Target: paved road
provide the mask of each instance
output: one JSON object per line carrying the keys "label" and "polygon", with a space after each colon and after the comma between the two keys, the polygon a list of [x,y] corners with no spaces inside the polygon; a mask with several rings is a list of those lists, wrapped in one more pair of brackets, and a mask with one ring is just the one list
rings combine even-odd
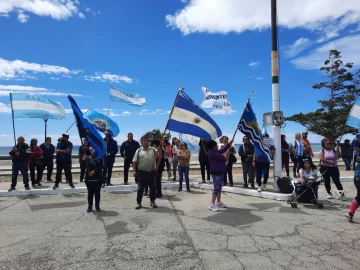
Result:
{"label": "paved road", "polygon": [[[360,262],[360,223],[348,223],[344,216],[346,210],[335,207],[322,210],[301,206],[294,210],[285,203],[225,193],[223,200],[230,207],[218,213],[213,213],[207,209],[210,193],[206,191],[194,190],[192,194],[167,190],[163,199],[158,200],[159,209],[150,209],[147,197],[144,201],[144,209],[134,211],[135,201],[135,193],[102,193],[102,205],[103,212],[86,214],[86,194],[81,194],[12,198],[0,198],[0,269],[39,269],[43,270],[72,269],[137,269],[313,269],[358,269]],[[360,221],[360,215],[356,214],[355,218]]]}

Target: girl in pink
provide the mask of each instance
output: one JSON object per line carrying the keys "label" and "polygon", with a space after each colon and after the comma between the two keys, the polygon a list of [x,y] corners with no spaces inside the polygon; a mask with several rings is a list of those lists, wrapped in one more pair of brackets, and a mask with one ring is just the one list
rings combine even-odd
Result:
{"label": "girl in pink", "polygon": [[[40,180],[41,174],[42,166],[42,157],[43,153],[42,149],[36,144],[38,143],[37,139],[31,139],[30,145],[30,149],[31,153],[30,156],[28,163],[30,171],[30,176],[32,184],[32,187],[35,187],[36,185],[41,186]],[[37,173],[37,177],[35,179],[35,168]]]}
{"label": "girl in pink", "polygon": [[172,147],[169,141],[167,136],[164,136],[163,140],[162,149],[164,152],[164,158],[167,170],[168,176],[168,180],[171,180],[171,166],[169,160],[170,159],[172,158]]}

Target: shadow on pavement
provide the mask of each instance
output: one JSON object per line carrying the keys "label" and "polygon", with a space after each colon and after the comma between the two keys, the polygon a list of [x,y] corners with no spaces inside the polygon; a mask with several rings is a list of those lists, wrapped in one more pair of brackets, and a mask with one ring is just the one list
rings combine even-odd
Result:
{"label": "shadow on pavement", "polygon": [[83,206],[83,205],[87,205],[87,202],[85,201],[82,201],[78,202],[64,202],[60,203],[44,204],[30,205],[31,210],[34,211],[51,209],[68,208]]}
{"label": "shadow on pavement", "polygon": [[237,227],[245,225],[250,225],[254,223],[259,222],[263,220],[264,219],[251,213],[252,209],[248,209],[234,208],[230,207],[226,209],[221,209],[219,212],[205,218],[204,219],[204,220],[217,223],[219,224]]}

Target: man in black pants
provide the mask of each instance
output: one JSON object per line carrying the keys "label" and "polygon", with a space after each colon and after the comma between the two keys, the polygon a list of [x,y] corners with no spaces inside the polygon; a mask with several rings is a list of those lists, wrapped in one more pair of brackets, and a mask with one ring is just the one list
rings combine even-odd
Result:
{"label": "man in black pants", "polygon": [[24,186],[26,190],[30,190],[29,186],[28,169],[28,162],[30,155],[30,150],[29,146],[25,142],[24,137],[21,136],[17,138],[18,144],[14,147],[12,149],[9,153],[10,156],[12,156],[12,181],[10,189],[8,191],[10,192],[14,190],[15,190],[17,183],[17,179],[19,171],[20,171],[21,175],[22,173]]}
{"label": "man in black pants", "polygon": [[201,138],[199,142],[199,154],[198,158],[200,165],[202,179],[202,183],[206,183],[205,178],[205,169],[206,171],[206,177],[207,181],[210,181],[210,165],[207,154],[206,147],[205,147],[207,142],[205,139]]}
{"label": "man in black pants", "polygon": [[[133,134],[129,132],[128,136],[128,140],[123,142],[120,148],[120,153],[122,158],[123,156],[124,160],[124,184],[127,185],[128,183],[128,174],[130,166],[133,164],[133,158],[135,154],[136,150],[140,148],[140,144],[137,141],[133,140]],[[137,184],[137,176],[135,176],[135,181]]]}
{"label": "man in black pants", "polygon": [[147,184],[150,189],[150,197],[151,207],[158,208],[155,202],[156,196],[156,160],[158,156],[157,151],[154,147],[149,147],[149,142],[148,137],[144,136],[141,138],[142,148],[137,150],[133,158],[133,174],[135,178],[138,175],[137,205],[135,209],[140,209],[142,206],[141,202],[142,202],[144,188]]}
{"label": "man in black pants", "polygon": [[69,186],[73,188],[75,188],[72,181],[72,175],[71,168],[72,164],[71,159],[71,155],[73,146],[71,142],[69,140],[69,135],[67,134],[62,134],[62,138],[58,144],[57,143],[56,154],[56,164],[57,162],[56,171],[57,169],[56,176],[56,180],[55,184],[53,188],[54,189],[58,188],[61,180],[61,176],[63,169],[65,172],[66,179],[69,181]]}
{"label": "man in black pants", "polygon": [[108,186],[112,186],[111,181],[113,166],[115,162],[115,158],[117,153],[118,153],[118,148],[117,141],[113,139],[112,135],[113,134],[108,132],[106,133],[105,134],[105,142],[107,146],[107,151],[105,156],[104,159],[105,166],[104,167],[104,176],[106,179],[106,185]]}
{"label": "man in black pants", "polygon": [[47,168],[47,178],[46,178],[49,182],[53,181],[51,178],[53,170],[54,163],[53,162],[54,157],[55,149],[54,145],[52,145],[50,137],[46,137],[45,142],[46,143],[41,144],[40,147],[42,149],[43,153],[43,166],[40,172],[39,179],[41,180],[43,176],[43,171],[44,173],[45,168]]}

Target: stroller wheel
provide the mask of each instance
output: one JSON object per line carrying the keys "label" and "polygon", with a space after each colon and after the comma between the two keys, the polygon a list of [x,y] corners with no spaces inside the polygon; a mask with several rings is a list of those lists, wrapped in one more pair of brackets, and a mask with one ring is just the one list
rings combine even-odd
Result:
{"label": "stroller wheel", "polygon": [[320,203],[318,203],[317,206],[319,209],[323,209],[324,207],[324,205]]}
{"label": "stroller wheel", "polygon": [[297,203],[292,204],[294,205],[294,208],[297,208]]}
{"label": "stroller wheel", "polygon": [[291,201],[289,200],[288,199],[287,204],[291,204]]}
{"label": "stroller wheel", "polygon": [[294,207],[294,203],[291,202],[290,204],[293,209]]}

